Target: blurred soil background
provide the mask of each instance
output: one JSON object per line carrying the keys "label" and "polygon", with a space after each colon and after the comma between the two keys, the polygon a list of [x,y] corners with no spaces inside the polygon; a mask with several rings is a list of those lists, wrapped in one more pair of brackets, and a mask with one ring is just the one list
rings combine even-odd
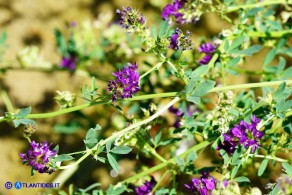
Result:
{"label": "blurred soil background", "polygon": [[[0,68],[8,66],[19,67],[16,57],[17,52],[25,47],[34,45],[38,47],[44,60],[55,64],[60,64],[61,57],[56,48],[56,42],[53,30],[58,28],[64,31],[67,23],[74,22],[79,24],[85,21],[95,22],[104,21],[112,22],[116,20],[115,10],[124,6],[132,6],[139,9],[146,17],[148,25],[157,23],[162,7],[170,2],[165,0],[158,1],[152,0],[80,0],[0,0],[0,32],[7,32],[8,38],[6,43],[7,47],[3,53]],[[69,71],[63,71],[48,73],[37,71],[9,70],[4,73],[0,73],[0,88],[6,90],[16,112],[18,108],[32,106],[33,113],[53,112],[59,109],[58,104],[53,100],[57,90],[61,91],[66,90],[73,92],[80,96],[79,87],[89,83],[91,79],[76,75],[71,75]],[[112,120],[109,116],[115,110],[106,106],[96,106],[81,111],[47,119],[37,119],[38,127],[37,135],[32,136],[39,141],[47,140],[55,144],[59,143],[61,152],[73,152],[82,147],[85,134],[88,126],[93,128],[93,124],[99,123],[104,128],[109,128]],[[18,154],[25,151],[28,147],[28,143],[22,136],[23,127],[14,128],[12,123],[0,123],[0,171],[1,175],[0,182],[0,194],[6,195],[15,194],[37,194],[41,189],[36,188],[32,189],[8,190],[4,188],[4,183],[8,181],[14,182],[18,181],[25,182],[54,182],[56,178],[62,171],[50,175],[40,174],[30,177],[30,167],[21,164]],[[89,158],[83,162],[67,183],[60,183],[67,188],[69,183],[73,183],[78,187],[84,188],[95,182],[101,182],[103,188],[117,179],[110,176],[108,168]],[[217,35],[222,30],[231,27],[219,17],[213,14],[206,14],[191,28],[194,44],[196,48],[200,41],[198,37],[203,35],[209,38]],[[52,125],[61,124],[79,117],[81,115],[86,115],[88,121],[79,119],[79,124],[85,124],[72,134],[60,134],[53,131]],[[122,171],[122,178],[134,173],[133,168],[136,162],[134,157],[120,160]],[[246,69],[255,70],[261,65],[262,57],[269,50],[263,50],[260,54],[255,56],[251,62],[247,60]],[[230,77],[228,84],[243,83],[257,78],[235,77]],[[108,64],[95,64],[93,68],[98,71],[107,72],[114,69]],[[0,117],[7,111],[2,97],[0,97]],[[98,84],[104,87],[107,82],[97,80]],[[77,103],[83,103],[80,99]]]}

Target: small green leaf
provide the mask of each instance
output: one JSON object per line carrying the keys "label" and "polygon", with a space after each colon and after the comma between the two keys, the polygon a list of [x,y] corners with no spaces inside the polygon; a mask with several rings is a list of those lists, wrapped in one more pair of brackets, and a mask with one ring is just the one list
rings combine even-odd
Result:
{"label": "small green leaf", "polygon": [[238,56],[234,58],[229,61],[228,62],[226,66],[228,67],[232,67],[238,64],[241,59],[241,58],[242,57]]}
{"label": "small green leaf", "polygon": [[251,46],[250,48],[243,50],[240,51],[236,54],[239,54],[251,56],[255,53],[256,53],[261,50],[263,46],[259,45],[253,45],[255,46]]}
{"label": "small green leaf", "polygon": [[258,170],[258,176],[261,176],[264,172],[265,171],[268,164],[269,159],[268,161],[268,159],[264,159],[261,164]]}
{"label": "small green leaf", "polygon": [[208,71],[209,70],[209,66],[200,66],[192,72],[191,75],[192,79],[194,77],[201,77],[205,75]]}
{"label": "small green leaf", "polygon": [[194,90],[191,94],[193,96],[200,97],[204,95],[210,91],[212,89],[213,89],[216,83],[215,82],[210,80],[205,80],[207,81],[204,81],[200,83],[196,86]]}
{"label": "small green leaf", "polygon": [[292,165],[289,165],[291,164],[284,162],[286,163],[282,163],[282,167],[283,167],[287,174],[291,176],[292,174]]}
{"label": "small green leaf", "polygon": [[36,122],[34,120],[30,119],[14,119],[13,122],[16,129],[20,124],[27,125],[36,125]]}
{"label": "small green leaf", "polygon": [[110,164],[113,169],[118,172],[119,168],[118,162],[117,162],[113,156],[109,153],[107,153],[107,157]]}
{"label": "small green leaf", "polygon": [[68,161],[74,159],[73,157],[67,154],[64,154],[60,155],[55,158],[54,159],[55,163],[56,162]]}
{"label": "small green leaf", "polygon": [[233,155],[232,156],[232,163],[236,162],[242,153],[243,151],[241,146],[239,146],[235,151]]}
{"label": "small green leaf", "polygon": [[197,159],[198,156],[197,155],[194,151],[192,151],[187,155],[186,160],[186,162],[192,162],[196,159]]}
{"label": "small green leaf", "polygon": [[240,177],[238,177],[234,179],[233,180],[240,183],[241,182],[250,182],[249,178],[242,176]]}
{"label": "small green leaf", "polygon": [[271,50],[270,51],[267,55],[264,60],[264,66],[268,65],[274,58],[276,55],[276,49],[275,48]]}
{"label": "small green leaf", "polygon": [[110,151],[113,153],[118,154],[127,154],[131,152],[132,150],[133,149],[127,146],[118,146],[114,148]]}
{"label": "small green leaf", "polygon": [[238,166],[234,166],[231,172],[231,179],[233,179],[237,173],[240,167],[240,165],[236,165]]}
{"label": "small green leaf", "polygon": [[240,46],[244,41],[244,36],[242,36],[237,38],[236,38],[232,43],[228,49],[229,51],[234,49]]}
{"label": "small green leaf", "polygon": [[168,28],[168,21],[167,20],[163,22],[160,27],[158,35],[159,37],[163,37],[163,35],[167,32]]}
{"label": "small green leaf", "polygon": [[156,27],[154,24],[151,29],[151,33],[153,38],[156,40],[157,38],[157,32]]}
{"label": "small green leaf", "polygon": [[158,145],[161,139],[162,135],[162,129],[160,129],[156,135],[154,139],[154,144],[157,145]]}
{"label": "small green leaf", "polygon": [[112,143],[113,142],[107,142],[106,145],[106,149],[107,153],[109,153],[111,149]]}
{"label": "small green leaf", "polygon": [[32,108],[30,107],[26,107],[28,108],[23,108],[14,116],[17,118],[23,118],[29,114],[31,113]]}

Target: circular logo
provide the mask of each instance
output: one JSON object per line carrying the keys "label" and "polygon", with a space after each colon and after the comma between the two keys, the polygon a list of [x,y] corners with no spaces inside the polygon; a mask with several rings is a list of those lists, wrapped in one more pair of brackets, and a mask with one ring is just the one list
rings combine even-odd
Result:
{"label": "circular logo", "polygon": [[15,182],[14,186],[16,189],[20,189],[22,187],[22,183],[20,182]]}
{"label": "circular logo", "polygon": [[7,189],[11,189],[12,187],[12,183],[10,182],[6,182],[5,185],[6,190]]}

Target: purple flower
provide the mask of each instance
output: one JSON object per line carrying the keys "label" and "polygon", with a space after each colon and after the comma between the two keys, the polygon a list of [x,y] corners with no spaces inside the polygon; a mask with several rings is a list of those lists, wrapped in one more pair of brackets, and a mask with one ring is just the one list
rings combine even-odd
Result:
{"label": "purple flower", "polygon": [[137,195],[150,195],[151,192],[156,184],[156,182],[154,178],[152,176],[150,182],[148,181],[145,182],[144,185],[143,185],[139,187],[135,188],[135,191]]}
{"label": "purple flower", "polygon": [[202,65],[207,65],[210,61],[212,58],[213,57],[209,55],[205,55],[202,59],[199,60],[199,63]]}
{"label": "purple flower", "polygon": [[114,80],[110,80],[107,87],[107,92],[113,93],[112,94],[112,101],[116,101],[119,98],[125,99],[126,98],[131,98],[133,94],[137,93],[140,89],[139,84],[139,80],[140,76],[137,70],[138,68],[137,64],[136,63],[132,64],[131,65],[130,62],[128,67],[124,66],[123,70],[117,70],[119,71],[113,73],[116,79]]}
{"label": "purple flower", "polygon": [[61,61],[61,67],[71,69],[69,70],[74,70],[76,68],[77,58],[74,56],[71,56],[67,57],[63,57]]}
{"label": "purple flower", "polygon": [[51,158],[55,157],[57,152],[55,150],[51,150],[48,148],[52,145],[50,143],[49,145],[46,141],[43,143],[37,143],[34,141],[33,140],[30,144],[31,148],[26,152],[28,153],[20,153],[19,155],[21,158],[23,163],[27,165],[32,166],[32,168],[40,173],[47,173],[52,174],[50,173],[54,172],[54,169],[50,167],[50,158]]}
{"label": "purple flower", "polygon": [[231,128],[229,132],[223,134],[224,140],[224,142],[218,144],[217,149],[218,150],[222,149],[226,151],[229,155],[233,153],[238,145],[243,145],[244,149],[245,148],[251,147],[251,152],[254,153],[256,149],[260,147],[259,142],[260,139],[264,136],[264,132],[259,131],[256,127],[257,125],[261,120],[259,119],[254,115],[250,124],[244,121],[240,121],[240,125],[236,125],[232,128]]}
{"label": "purple flower", "polygon": [[195,194],[199,193],[202,195],[211,195],[213,190],[217,187],[216,186],[217,180],[216,180],[211,176],[210,176],[208,172],[203,172],[200,179],[194,178],[192,180],[190,184],[185,184],[185,187],[191,191]]}
{"label": "purple flower", "polygon": [[203,58],[199,60],[199,62],[201,65],[205,65],[209,63],[212,58],[212,54],[215,52],[216,48],[215,46],[210,43],[203,43],[198,49],[198,50],[200,53],[204,53],[206,54]]}
{"label": "purple flower", "polygon": [[170,43],[169,48],[177,50],[191,50],[192,48],[192,42],[190,38],[191,34],[188,30],[186,33],[186,35],[185,36],[179,28],[176,28],[175,32],[169,37],[170,41]]}
{"label": "purple flower", "polygon": [[184,0],[174,0],[173,4],[168,4],[163,8],[161,16],[163,19],[164,20],[169,20],[172,15],[174,17],[176,22],[179,23],[184,23],[183,15],[180,11],[180,10],[184,5],[186,1]]}
{"label": "purple flower", "polygon": [[216,49],[217,48],[210,43],[203,43],[198,49],[199,52],[202,53],[211,54],[215,52]]}
{"label": "purple flower", "polygon": [[117,9],[116,12],[120,17],[119,23],[123,28],[128,29],[132,29],[143,28],[146,21],[146,18],[140,13],[136,10],[130,7],[124,8],[123,6],[122,10]]}

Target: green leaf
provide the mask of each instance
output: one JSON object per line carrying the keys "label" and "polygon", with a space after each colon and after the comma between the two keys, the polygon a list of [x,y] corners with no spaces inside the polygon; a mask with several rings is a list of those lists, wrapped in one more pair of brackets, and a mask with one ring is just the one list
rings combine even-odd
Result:
{"label": "green leaf", "polygon": [[54,32],[57,43],[58,50],[61,54],[66,56],[67,54],[68,56],[66,42],[61,32],[57,29],[55,29]]}
{"label": "green leaf", "polygon": [[16,129],[20,124],[27,125],[36,125],[36,122],[34,120],[30,119],[14,119],[13,122]]}
{"label": "green leaf", "polygon": [[97,131],[101,129],[101,127],[97,124],[95,128],[90,128],[87,133],[85,137],[84,144],[85,142],[86,147],[91,148],[95,146],[98,142],[98,138],[97,140],[98,136]]}
{"label": "green leaf", "polygon": [[194,151],[191,151],[187,156],[186,158],[186,162],[192,162],[199,157],[197,155]]}
{"label": "green leaf", "polygon": [[106,149],[107,153],[109,153],[111,149],[112,143],[113,142],[107,142],[106,145]]}
{"label": "green leaf", "polygon": [[232,163],[235,163],[238,159],[242,153],[243,151],[241,146],[239,146],[235,151],[233,155],[232,156]]}
{"label": "green leaf", "polygon": [[67,154],[64,154],[60,155],[55,158],[54,159],[55,163],[56,162],[68,161],[74,159],[73,157]]}
{"label": "green leaf", "polygon": [[119,168],[118,162],[117,162],[113,156],[109,153],[107,153],[107,158],[111,166],[114,170],[118,172]]}
{"label": "green leaf", "polygon": [[156,40],[157,38],[157,32],[156,27],[154,24],[151,29],[151,33],[153,38]]}
{"label": "green leaf", "polygon": [[261,176],[264,172],[265,171],[268,164],[269,159],[268,161],[268,159],[264,159],[261,164],[258,170],[258,176]]}
{"label": "green leaf", "polygon": [[209,70],[209,66],[200,66],[192,72],[191,75],[192,79],[194,77],[201,77],[205,75],[208,71]]}
{"label": "green leaf", "polygon": [[275,73],[279,75],[283,70],[284,70],[286,65],[286,61],[285,58],[281,57],[279,58],[279,62],[277,66],[277,73]]}
{"label": "green leaf", "polygon": [[52,149],[56,151],[57,154],[59,151],[59,145],[56,145],[54,149]]}
{"label": "green leaf", "polygon": [[110,151],[113,153],[118,154],[127,154],[131,152],[132,150],[133,149],[127,146],[118,146],[114,148]]}
{"label": "green leaf", "polygon": [[202,96],[206,94],[212,89],[213,89],[216,83],[215,82],[210,80],[205,80],[207,81],[204,81],[200,83],[196,86],[194,90],[191,94],[191,96],[201,97]]}
{"label": "green leaf", "polygon": [[160,129],[156,135],[154,139],[154,143],[156,147],[159,143],[161,139],[162,135],[162,129]]}
{"label": "green leaf", "polygon": [[120,195],[125,192],[127,188],[125,188],[127,187],[123,185],[118,187],[115,187],[111,185],[110,186],[107,190],[106,193],[109,195]]}
{"label": "green leaf", "polygon": [[232,67],[238,64],[241,59],[241,58],[242,57],[238,56],[234,58],[229,61],[228,60],[227,67]]}
{"label": "green leaf", "polygon": [[158,35],[159,37],[163,37],[163,35],[167,32],[168,28],[168,21],[166,20],[161,24]]}
{"label": "green leaf", "polygon": [[240,167],[240,165],[236,165],[238,166],[234,166],[231,172],[231,179],[233,179],[236,175]]}
{"label": "green leaf", "polygon": [[287,174],[291,176],[292,174],[292,165],[289,165],[291,164],[284,162],[286,163],[282,163],[282,167],[283,167]]}
{"label": "green leaf", "polygon": [[31,113],[32,108],[30,107],[26,107],[28,108],[23,108],[14,116],[17,118],[23,118],[27,116],[27,115]]}
{"label": "green leaf", "polygon": [[244,41],[244,36],[243,36],[236,38],[232,43],[228,49],[230,51],[240,46]]}
{"label": "green leaf", "polygon": [[275,48],[271,50],[270,51],[267,55],[264,60],[264,66],[268,65],[274,58],[276,55],[276,49]]}
{"label": "green leaf", "polygon": [[243,50],[240,51],[236,54],[239,54],[251,56],[255,53],[261,50],[263,46],[259,45],[253,45],[255,46],[251,46],[250,48]]}
{"label": "green leaf", "polygon": [[233,180],[237,182],[250,182],[249,178],[242,176],[240,177],[238,177],[234,179]]}

